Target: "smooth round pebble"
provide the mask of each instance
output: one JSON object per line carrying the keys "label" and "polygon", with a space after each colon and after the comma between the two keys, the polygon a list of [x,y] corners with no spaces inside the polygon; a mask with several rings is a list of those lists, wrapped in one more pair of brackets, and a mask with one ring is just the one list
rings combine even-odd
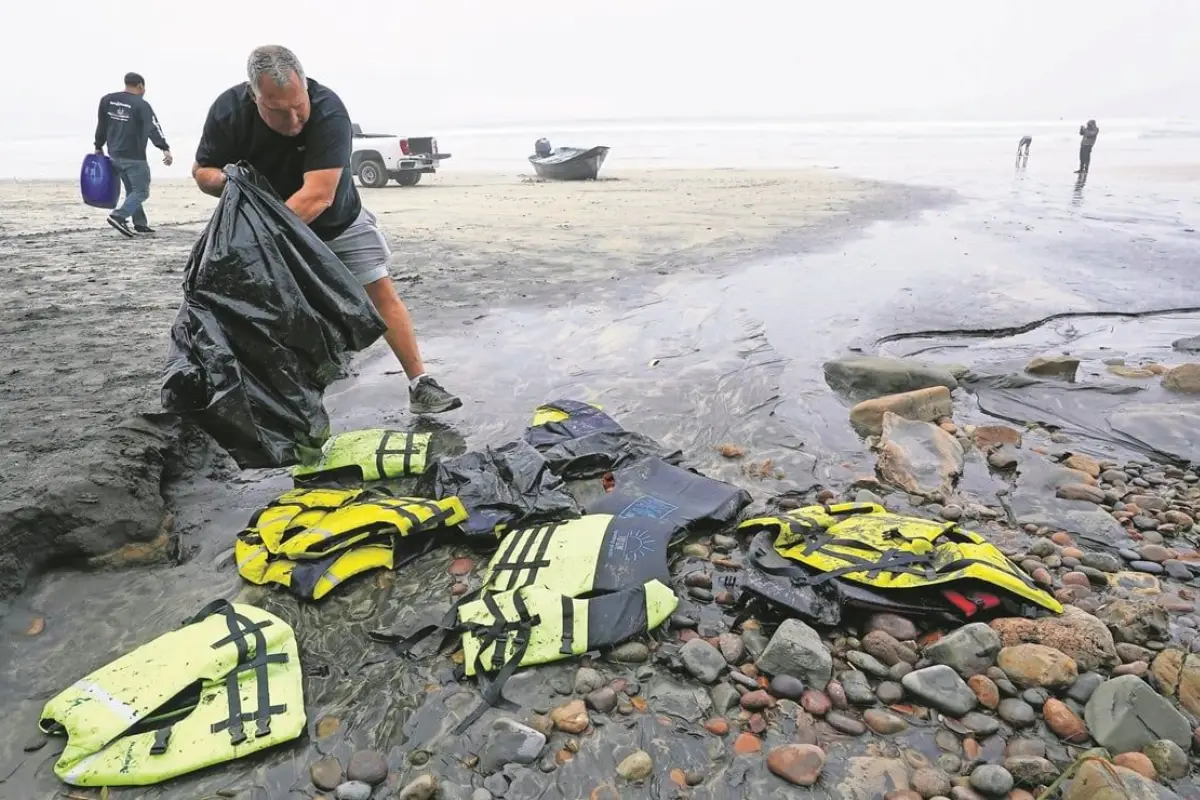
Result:
{"label": "smooth round pebble", "polygon": [[1029,703],[1017,698],[1007,698],[1001,701],[997,712],[1000,718],[1014,727],[1021,728],[1031,725],[1036,721],[1036,711]]}
{"label": "smooth round pebble", "polygon": [[784,674],[780,674],[771,679],[769,686],[770,693],[776,697],[794,700],[799,700],[803,695],[805,691],[804,684],[798,678]]}
{"label": "smooth round pebble", "polygon": [[335,791],[335,796],[336,800],[370,800],[372,792],[372,787],[367,783],[360,781],[349,781],[339,785]]}
{"label": "smooth round pebble", "polygon": [[976,790],[986,795],[994,797],[1001,797],[1008,794],[1014,786],[1014,780],[1011,774],[1002,766],[991,764],[984,764],[979,766],[970,775],[970,785]]}

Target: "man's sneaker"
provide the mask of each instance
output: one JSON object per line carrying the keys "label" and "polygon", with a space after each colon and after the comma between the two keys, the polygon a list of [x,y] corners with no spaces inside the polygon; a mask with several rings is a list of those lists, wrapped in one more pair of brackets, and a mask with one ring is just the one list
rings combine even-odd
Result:
{"label": "man's sneaker", "polygon": [[119,217],[114,214],[110,214],[107,219],[108,224],[124,235],[131,238],[135,236],[134,232],[129,226],[126,220]]}
{"label": "man's sneaker", "polygon": [[410,387],[410,411],[415,414],[435,414],[442,413],[456,409],[462,406],[462,400],[448,392],[430,376],[421,376],[415,387]]}
{"label": "man's sneaker", "polygon": [[156,232],[152,227],[145,225],[135,225],[134,230],[139,234],[152,234]]}

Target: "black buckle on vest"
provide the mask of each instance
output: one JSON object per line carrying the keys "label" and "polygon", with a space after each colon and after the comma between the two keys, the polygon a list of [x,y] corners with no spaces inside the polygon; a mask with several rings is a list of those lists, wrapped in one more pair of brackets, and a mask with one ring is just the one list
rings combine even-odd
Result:
{"label": "black buckle on vest", "polygon": [[150,754],[155,756],[164,754],[166,752],[173,728],[169,726],[160,729],[155,732],[154,742],[150,749]]}

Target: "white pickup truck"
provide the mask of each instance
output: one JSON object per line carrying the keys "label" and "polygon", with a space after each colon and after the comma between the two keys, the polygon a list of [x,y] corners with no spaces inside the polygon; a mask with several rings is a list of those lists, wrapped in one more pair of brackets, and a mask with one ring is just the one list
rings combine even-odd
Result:
{"label": "white pickup truck", "polygon": [[435,173],[439,162],[450,157],[450,153],[439,153],[436,139],[432,137],[400,137],[390,134],[364,134],[359,124],[352,124],[352,146],[351,169],[363,187],[372,188],[381,188],[387,185],[389,179],[394,180],[401,186],[415,186],[424,173]]}

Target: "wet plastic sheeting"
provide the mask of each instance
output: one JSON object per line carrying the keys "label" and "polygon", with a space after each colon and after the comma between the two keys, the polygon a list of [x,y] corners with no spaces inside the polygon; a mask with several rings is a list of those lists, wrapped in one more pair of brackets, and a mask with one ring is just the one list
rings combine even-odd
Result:
{"label": "wet plastic sheeting", "polygon": [[351,354],[373,344],[387,328],[360,284],[326,245],[283,204],[266,182],[248,166],[229,166],[225,171],[230,179],[208,225],[191,252],[184,275],[184,300],[171,330],[171,341],[161,389],[161,403],[166,410],[189,415],[244,468],[291,466],[322,446],[329,434],[329,420],[323,404],[323,391],[335,380],[347,376]]}
{"label": "wet plastic sheeting", "polygon": [[650,518],[667,521],[691,531],[718,529],[732,524],[751,501],[749,493],[731,484],[704,476],[693,470],[675,466],[661,459],[653,458],[633,463],[613,473],[614,487],[612,491],[587,504],[588,513],[611,514],[619,518]]}
{"label": "wet plastic sheeting", "polygon": [[438,499],[457,495],[469,513],[468,520],[460,526],[467,535],[496,539],[497,525],[509,528],[582,516],[582,510],[561,479],[534,448],[525,441],[513,441],[481,452],[473,451],[453,458],[441,460],[417,481],[417,494]]}

